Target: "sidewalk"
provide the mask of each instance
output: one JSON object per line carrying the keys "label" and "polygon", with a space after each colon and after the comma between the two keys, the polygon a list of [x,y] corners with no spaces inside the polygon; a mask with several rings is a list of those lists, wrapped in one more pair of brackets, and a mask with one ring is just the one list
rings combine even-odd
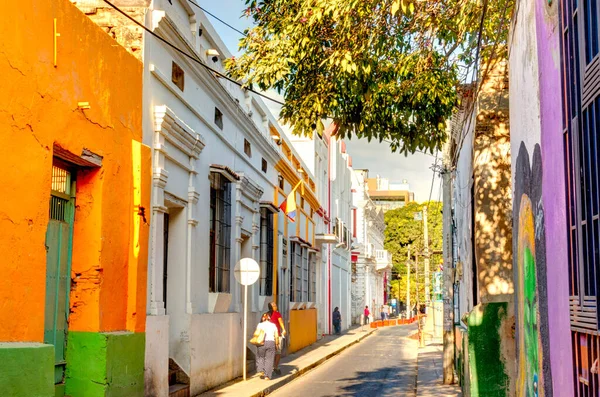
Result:
{"label": "sidewalk", "polygon": [[263,396],[268,394],[288,383],[297,377],[317,366],[368,336],[377,330],[364,326],[364,328],[358,327],[353,328],[347,331],[340,336],[326,336],[312,345],[281,359],[280,366],[282,374],[269,381],[261,379],[256,374],[249,374],[248,380],[244,383],[240,378],[234,383],[230,383],[220,388],[211,390],[200,395],[200,397],[209,397],[213,396],[224,397],[238,397],[243,396],[254,397]]}
{"label": "sidewalk", "polygon": [[417,397],[459,397],[462,395],[459,385],[443,385],[443,347],[441,343],[437,342],[430,342],[423,348],[419,348],[418,355],[417,395]]}

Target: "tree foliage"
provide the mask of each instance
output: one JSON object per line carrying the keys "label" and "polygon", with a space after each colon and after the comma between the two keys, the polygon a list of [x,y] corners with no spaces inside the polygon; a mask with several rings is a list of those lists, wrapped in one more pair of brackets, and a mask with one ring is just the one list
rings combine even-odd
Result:
{"label": "tree foliage", "polygon": [[[430,273],[439,270],[443,256],[439,253],[432,252],[441,252],[443,243],[442,226],[443,221],[442,212],[442,203],[434,201],[420,204],[415,202],[409,203],[405,206],[385,213],[385,222],[386,226],[385,233],[384,248],[392,255],[394,272],[401,280],[400,285],[401,291],[400,295],[402,300],[405,300],[406,289],[407,257],[409,246],[411,253],[411,299],[416,299],[416,285],[413,285],[417,271],[414,265],[418,266],[419,282],[424,284],[424,247],[423,220],[415,220],[415,214],[423,212],[423,207],[428,206],[428,234],[430,257]],[[422,288],[420,288],[420,299],[424,299]]]}
{"label": "tree foliage", "polygon": [[[474,61],[476,48],[482,47],[482,57],[502,57],[506,52],[506,40],[513,0],[434,0],[428,1],[406,0],[245,0],[248,7],[246,13],[254,19],[255,25],[240,42],[242,57],[230,59],[225,65],[232,77],[244,80],[247,86],[257,86],[263,90],[274,88],[284,95],[285,101],[280,114],[284,122],[291,125],[295,134],[310,135],[315,131],[322,134],[324,118],[332,118],[339,128],[334,132],[343,138],[353,136],[389,141],[392,151],[413,152],[418,149],[440,149],[445,137],[445,121],[451,114],[457,100],[457,87],[468,65]],[[478,31],[484,10],[485,14],[480,43]]]}

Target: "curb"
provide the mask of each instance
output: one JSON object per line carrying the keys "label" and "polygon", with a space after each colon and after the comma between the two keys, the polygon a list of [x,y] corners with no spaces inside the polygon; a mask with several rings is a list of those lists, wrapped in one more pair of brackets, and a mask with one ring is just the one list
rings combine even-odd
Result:
{"label": "curb", "polygon": [[360,342],[367,337],[374,333],[377,329],[373,329],[372,331],[368,332],[364,335],[350,343],[329,354],[313,363],[290,374],[283,377],[259,392],[251,395],[248,397],[262,397],[267,395],[278,389],[316,367],[350,347]]}

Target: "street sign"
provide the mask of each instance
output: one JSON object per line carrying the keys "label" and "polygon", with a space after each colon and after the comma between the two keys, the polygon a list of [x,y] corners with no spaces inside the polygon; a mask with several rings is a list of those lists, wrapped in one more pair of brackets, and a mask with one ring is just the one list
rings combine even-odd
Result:
{"label": "street sign", "polygon": [[260,268],[258,264],[254,259],[250,258],[242,258],[236,265],[234,269],[234,275],[237,281],[241,284],[246,286],[254,284],[258,279],[260,275]]}
{"label": "street sign", "polygon": [[251,258],[243,258],[234,266],[234,275],[237,281],[244,286],[244,305],[243,334],[243,380],[246,381],[247,377],[246,359],[247,351],[247,342],[246,338],[247,334],[247,294],[248,286],[254,284],[260,276],[260,268],[257,262]]}

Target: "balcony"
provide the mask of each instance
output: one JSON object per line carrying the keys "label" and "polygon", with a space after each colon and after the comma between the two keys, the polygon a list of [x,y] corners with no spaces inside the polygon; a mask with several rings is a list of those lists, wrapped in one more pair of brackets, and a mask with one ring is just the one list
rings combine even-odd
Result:
{"label": "balcony", "polygon": [[364,247],[364,252],[365,258],[369,259],[373,258],[374,255],[376,250],[374,248],[374,244],[366,244]]}
{"label": "balcony", "polygon": [[385,268],[391,267],[392,263],[392,257],[388,252],[387,250],[375,250],[376,268],[377,271],[387,269]]}

